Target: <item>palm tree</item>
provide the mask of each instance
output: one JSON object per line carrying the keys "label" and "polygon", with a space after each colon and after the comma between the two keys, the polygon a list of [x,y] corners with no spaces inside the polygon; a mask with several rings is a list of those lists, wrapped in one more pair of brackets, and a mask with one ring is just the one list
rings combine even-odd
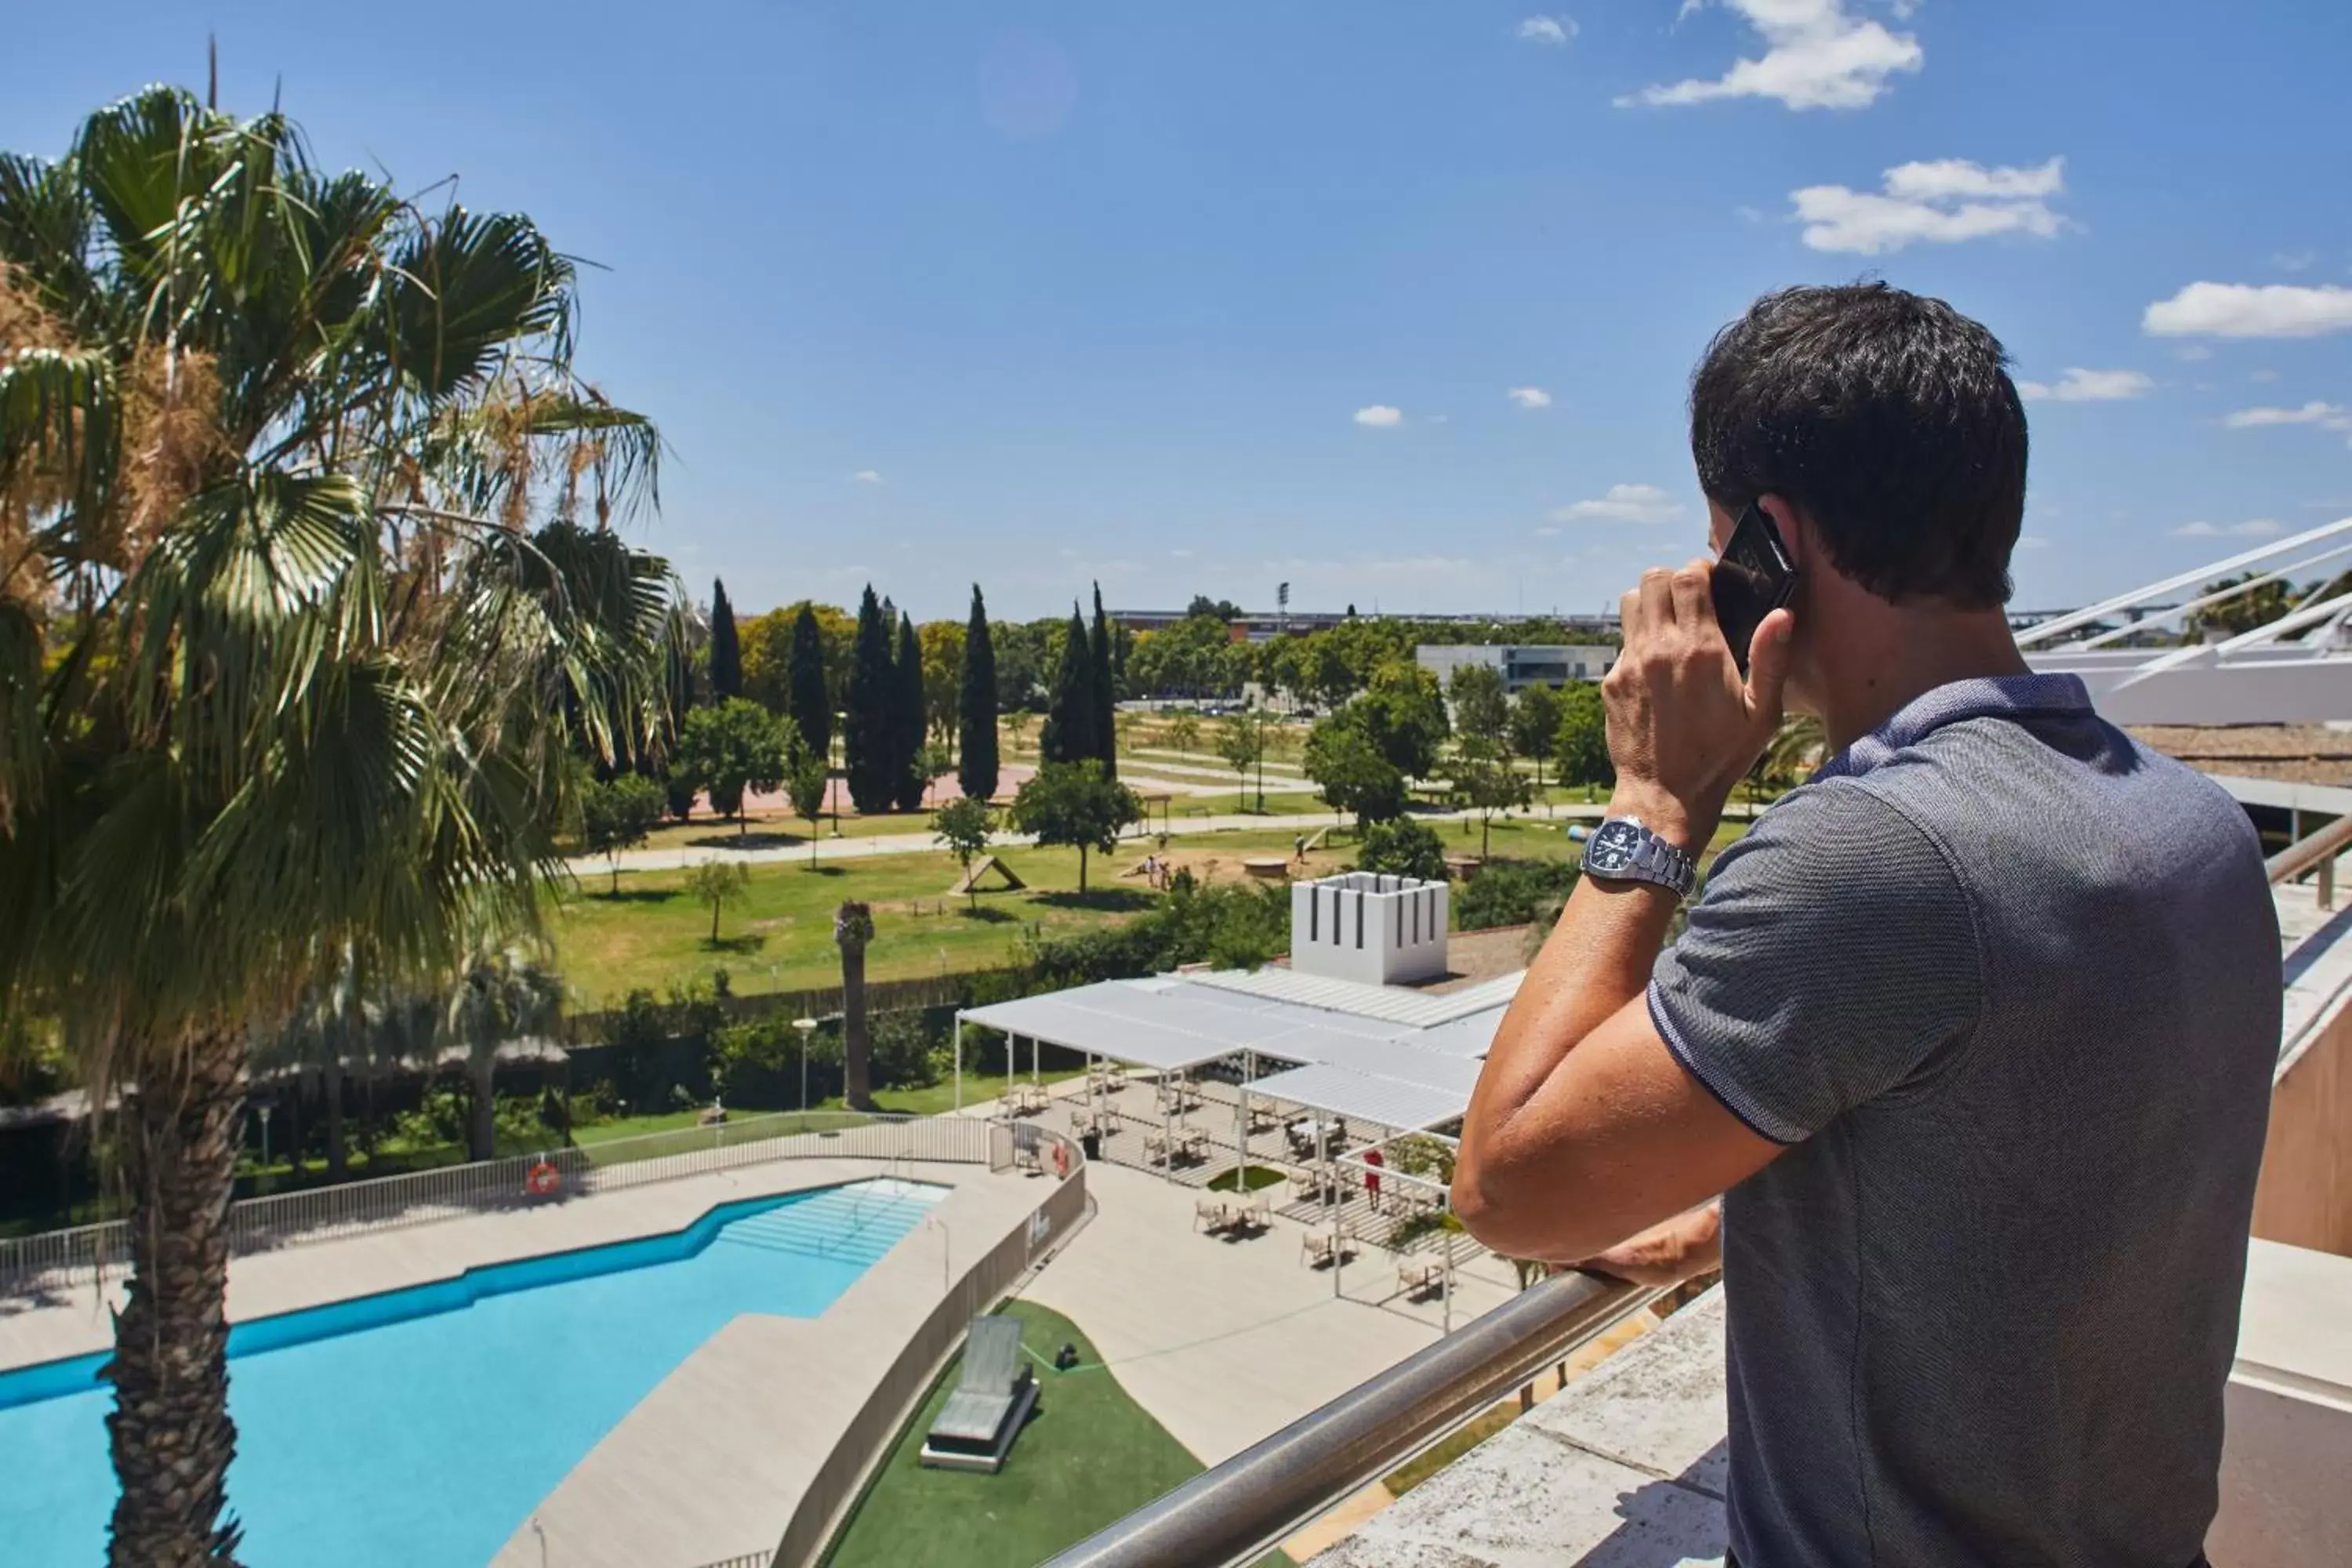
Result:
{"label": "palm tree", "polygon": [[664,563],[629,548],[606,525],[653,498],[659,437],[572,376],[573,269],[526,217],[424,208],[368,174],[319,171],[297,126],[276,111],[245,122],[161,87],[97,111],[58,162],[0,153],[0,1011],[55,1018],[97,1106],[112,1105],[130,1215],[130,1273],[112,1356],[113,1564],[171,1568],[234,1563],[240,1530],[223,1512],[236,1433],[226,1412],[226,1225],[251,1038],[278,1029],[352,944],[415,984],[455,966],[486,911],[527,931],[556,877],[574,748],[609,756],[656,713],[663,628],[677,595]]}
{"label": "palm tree", "polygon": [[498,1049],[506,1043],[548,1035],[560,1022],[562,1001],[562,978],[520,944],[488,946],[477,952],[459,975],[447,998],[444,1020],[448,1037],[465,1047],[472,1103],[467,1158],[483,1162],[496,1157],[494,1074]]}
{"label": "palm tree", "polygon": [[862,902],[845,901],[836,910],[835,935],[842,953],[844,1028],[845,1103],[851,1110],[870,1110],[876,1109],[871,1091],[870,1051],[865,1000],[865,951],[876,931],[869,906]]}

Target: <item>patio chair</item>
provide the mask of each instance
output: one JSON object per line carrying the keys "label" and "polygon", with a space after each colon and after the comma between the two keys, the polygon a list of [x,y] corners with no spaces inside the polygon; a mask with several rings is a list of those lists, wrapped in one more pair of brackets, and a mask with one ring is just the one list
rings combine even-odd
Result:
{"label": "patio chair", "polygon": [[1234,1206],[1222,1197],[1204,1196],[1196,1200],[1195,1230],[1213,1233],[1230,1228],[1237,1222]]}
{"label": "patio chair", "polygon": [[1330,1229],[1311,1229],[1302,1237],[1302,1249],[1307,1265],[1310,1267],[1331,1266],[1343,1258],[1354,1256],[1353,1235],[1350,1227],[1342,1223]]}
{"label": "patio chair", "polygon": [[1444,1258],[1409,1258],[1401,1260],[1398,1268],[1399,1289],[1409,1296],[1432,1293],[1441,1289],[1450,1271]]}
{"label": "patio chair", "polygon": [[925,1466],[995,1473],[1001,1468],[1010,1447],[1036,1402],[1038,1391],[1021,1345],[1021,1321],[1010,1316],[982,1315],[973,1319],[967,1337],[958,1384],[928,1432],[919,1460]]}

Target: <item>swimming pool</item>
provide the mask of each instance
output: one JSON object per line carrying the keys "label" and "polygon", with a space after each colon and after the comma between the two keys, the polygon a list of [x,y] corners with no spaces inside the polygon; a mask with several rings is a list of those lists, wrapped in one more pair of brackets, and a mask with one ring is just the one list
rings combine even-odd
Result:
{"label": "swimming pool", "polygon": [[[682,1232],[473,1269],[458,1279],[240,1324],[230,1333],[231,1405],[239,1447],[228,1478],[229,1506],[246,1529],[243,1559],[253,1568],[472,1568],[488,1561],[593,1446],[690,1353],[739,1313],[815,1317],[917,1223],[947,1189],[903,1181],[881,1180],[721,1205]],[[86,1568],[103,1562],[106,1524],[116,1495],[103,1425],[112,1389],[95,1381],[103,1354],[0,1373],[0,1556],[23,1568]]]}

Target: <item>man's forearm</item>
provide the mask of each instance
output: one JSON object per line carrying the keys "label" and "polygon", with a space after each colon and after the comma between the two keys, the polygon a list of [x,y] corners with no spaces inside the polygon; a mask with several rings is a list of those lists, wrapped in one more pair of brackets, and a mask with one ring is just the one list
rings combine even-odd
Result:
{"label": "man's forearm", "polygon": [[[1600,880],[1581,878],[1495,1037],[1471,1106],[1465,1133],[1499,1138],[1570,1051],[1598,1026],[1643,992],[1678,902],[1673,892],[1646,883]],[[1611,815],[1637,815],[1696,856],[1703,851],[1714,824],[1664,818],[1660,806],[1643,800],[1612,800]]]}

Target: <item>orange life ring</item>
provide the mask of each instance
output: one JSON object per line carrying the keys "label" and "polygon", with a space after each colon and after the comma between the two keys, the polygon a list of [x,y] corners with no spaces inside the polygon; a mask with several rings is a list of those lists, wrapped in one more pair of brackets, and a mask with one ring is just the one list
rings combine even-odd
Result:
{"label": "orange life ring", "polygon": [[541,1196],[551,1195],[559,1191],[562,1184],[561,1173],[551,1163],[543,1160],[532,1165],[527,1176],[526,1188],[530,1194]]}
{"label": "orange life ring", "polygon": [[1071,1161],[1068,1144],[1058,1141],[1053,1146],[1052,1161],[1056,1177],[1065,1178],[1070,1173]]}

